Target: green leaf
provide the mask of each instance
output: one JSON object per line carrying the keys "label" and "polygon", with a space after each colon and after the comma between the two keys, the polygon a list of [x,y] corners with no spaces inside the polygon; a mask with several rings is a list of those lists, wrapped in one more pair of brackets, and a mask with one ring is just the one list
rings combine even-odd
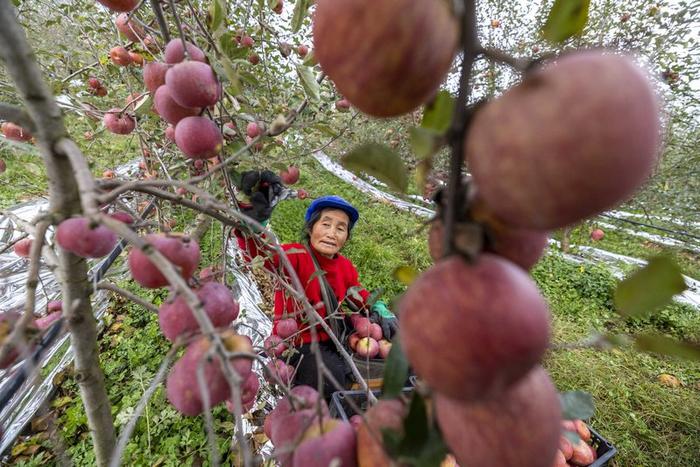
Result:
{"label": "green leaf", "polygon": [[302,63],[306,66],[312,67],[317,64],[317,61],[315,57],[313,49],[310,49],[306,56],[305,56],[303,61]]}
{"label": "green leaf", "polygon": [[448,130],[451,123],[455,105],[454,99],[448,91],[442,90],[436,96],[425,108],[421,125],[425,129],[433,130],[441,134]]}
{"label": "green leaf", "polygon": [[589,393],[581,391],[569,391],[559,394],[562,411],[562,418],[566,420],[584,419],[588,419],[593,416],[595,410],[592,396]]}
{"label": "green leaf", "polygon": [[291,24],[293,32],[298,32],[301,27],[306,16],[309,5],[309,0],[296,0]]}
{"label": "green leaf", "polygon": [[216,33],[220,29],[224,23],[224,19],[227,14],[227,5],[225,1],[221,0],[213,0],[209,7],[209,28],[212,32]]}
{"label": "green leaf", "polygon": [[407,185],[407,171],[403,161],[399,155],[386,146],[378,143],[366,143],[356,147],[341,159],[341,165],[355,173],[364,172],[375,177],[388,185],[392,188],[401,192],[405,192]]}
{"label": "green leaf", "polygon": [[420,159],[424,159],[434,154],[438,146],[440,138],[440,135],[433,130],[420,127],[411,127],[409,131],[410,144],[415,155]]}
{"label": "green leaf", "polygon": [[418,276],[418,272],[413,268],[409,266],[404,265],[396,267],[392,274],[395,279],[402,283],[406,285],[410,285]]}
{"label": "green leaf", "polygon": [[241,93],[241,89],[239,73],[236,67],[227,57],[224,56],[219,59],[214,66],[217,75],[225,77],[228,83],[227,90],[231,95],[236,96]]}
{"label": "green leaf", "polygon": [[382,397],[388,399],[394,398],[398,397],[401,393],[407,378],[408,378],[409,364],[403,352],[400,341],[400,336],[393,337],[391,349],[387,358],[384,371]]}
{"label": "green leaf", "polygon": [[403,436],[396,444],[396,436],[388,438],[392,441],[390,452],[393,458],[398,460],[398,464],[420,467],[433,467],[440,464],[444,459],[448,451],[440,433],[428,415],[425,401],[419,393],[414,391],[408,413],[403,422]]}
{"label": "green leaf", "polygon": [[673,296],[685,290],[686,286],[680,269],[671,258],[662,255],[652,258],[645,267],[635,272],[619,284],[614,295],[614,303],[619,313],[625,316],[640,316],[648,314],[670,302]]}
{"label": "green leaf", "polygon": [[319,84],[316,80],[313,69],[296,63],[295,67],[307,97],[313,101],[318,101],[320,98]]}
{"label": "green leaf", "polygon": [[546,22],[542,30],[542,34],[545,39],[554,43],[560,43],[573,36],[581,33],[587,23],[590,0],[555,0]]}
{"label": "green leaf", "polygon": [[642,351],[677,357],[684,359],[691,360],[700,361],[700,345],[688,342],[683,342],[667,337],[659,335],[652,335],[649,334],[637,336],[635,342],[635,347]]}
{"label": "green leaf", "polygon": [[338,136],[338,132],[333,128],[330,125],[322,123],[317,123],[312,125],[312,128],[319,130],[322,133],[328,136],[332,137],[336,137]]}

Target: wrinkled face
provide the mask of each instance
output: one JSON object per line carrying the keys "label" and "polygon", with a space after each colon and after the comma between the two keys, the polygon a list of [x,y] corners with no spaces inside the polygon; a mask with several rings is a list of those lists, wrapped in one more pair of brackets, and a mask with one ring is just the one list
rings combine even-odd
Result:
{"label": "wrinkled face", "polygon": [[319,219],[313,226],[310,235],[311,246],[319,253],[330,258],[337,254],[347,241],[349,229],[349,217],[343,210],[329,208],[323,210]]}

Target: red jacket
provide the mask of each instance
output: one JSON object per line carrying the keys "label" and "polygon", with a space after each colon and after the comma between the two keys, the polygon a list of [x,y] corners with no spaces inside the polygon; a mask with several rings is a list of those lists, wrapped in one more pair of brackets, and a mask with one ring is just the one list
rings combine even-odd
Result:
{"label": "red jacket", "polygon": [[[358,280],[358,273],[351,261],[338,253],[334,258],[328,258],[315,252],[312,247],[308,250],[300,243],[282,244],[292,266],[296,272],[312,307],[314,307],[322,318],[326,316],[326,312],[322,297],[320,281],[318,275],[313,275],[316,269],[309,252],[312,251],[325,275],[326,279],[333,290],[339,303],[348,298],[361,306],[368,299],[369,294],[361,285]],[[273,329],[274,334],[279,320],[295,316],[300,329],[305,329],[300,335],[298,342],[309,343],[313,340],[303,308],[286,290],[280,287],[275,290]],[[260,254],[254,240],[250,238],[246,239],[236,232],[240,246],[252,258]],[[284,274],[288,278],[279,260],[278,254],[266,262],[266,267]],[[361,303],[350,295],[346,296],[350,287],[358,287],[357,292],[363,298]],[[331,338],[317,325],[318,341],[325,341]]]}

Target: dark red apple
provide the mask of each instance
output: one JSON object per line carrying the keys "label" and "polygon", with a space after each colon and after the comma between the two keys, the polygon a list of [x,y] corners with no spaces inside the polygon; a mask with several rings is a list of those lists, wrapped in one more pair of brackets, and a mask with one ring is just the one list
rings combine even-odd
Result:
{"label": "dark red apple", "polygon": [[356,448],[357,442],[355,430],[349,422],[327,418],[318,423],[312,423],[304,433],[298,445],[294,451],[292,463],[292,467],[326,467],[335,463],[342,466],[357,466],[357,457]]}
{"label": "dark red apple", "polygon": [[657,163],[661,144],[661,126],[660,105],[652,84],[646,73],[629,57],[600,50],[589,50],[565,54],[552,63],[545,63],[529,74],[524,81],[482,107],[476,112],[464,141],[468,166],[486,204],[505,223],[526,229],[549,230],[569,225],[613,207],[629,198],[649,177]]}
{"label": "dark red apple", "polygon": [[223,146],[223,137],[219,128],[212,120],[204,117],[195,116],[191,116],[182,119],[175,127],[175,140],[178,147],[186,156],[195,159],[209,159],[219,154]]}
{"label": "dark red apple", "polygon": [[149,62],[144,65],[143,74],[144,84],[150,93],[155,93],[159,87],[165,84],[165,76],[171,65],[159,62]]}
{"label": "dark red apple", "polygon": [[275,327],[276,333],[279,337],[283,339],[287,339],[298,332],[298,324],[295,318],[287,318],[278,321]]}
{"label": "dark red apple", "polygon": [[591,240],[596,241],[602,240],[604,238],[605,234],[603,230],[598,228],[593,230],[590,235]]}
{"label": "dark red apple", "polygon": [[300,170],[295,166],[290,166],[286,169],[281,171],[279,175],[285,185],[292,185],[298,182],[300,175]]}
{"label": "dark red apple", "polygon": [[90,220],[84,217],[68,218],[61,222],[56,229],[55,240],[62,248],[73,253],[78,256],[89,258],[98,258],[106,255],[113,249],[117,242],[117,235],[103,225],[92,225]]}
{"label": "dark red apple", "polygon": [[191,108],[197,108],[206,107],[215,104],[218,100],[220,96],[219,87],[219,83],[212,69],[208,64],[194,61],[186,61],[175,65],[166,73],[165,80],[171,96],[180,106]]}
{"label": "dark red apple", "polygon": [[[460,29],[448,3],[439,1],[425,2],[410,0],[354,0],[350,1],[318,0],[313,22],[314,53],[321,67],[335,84],[338,90],[356,107],[367,114],[378,117],[397,116],[411,111],[431,98],[449,71],[458,43]],[[347,44],[362,44],[362,47],[347,47]]]}
{"label": "dark red apple", "polygon": [[134,9],[139,4],[139,0],[98,0],[99,3],[110,9],[114,11],[121,12],[128,12]]}
{"label": "dark red apple", "polygon": [[265,340],[263,346],[268,355],[276,357],[281,357],[283,353],[287,348],[287,347],[282,338],[278,335],[272,334]]}
{"label": "dark red apple", "polygon": [[181,106],[173,99],[171,91],[167,85],[163,85],[158,88],[154,95],[154,106],[157,113],[165,120],[172,125],[176,125],[183,119],[187,117],[193,117],[199,115],[201,109]]}
{"label": "dark red apple", "polygon": [[[183,42],[180,38],[170,40],[165,48],[164,55],[164,59],[167,64],[173,64],[182,62],[185,58]],[[186,42],[187,52],[190,60],[201,62],[206,62],[206,56],[202,50],[190,42]]]}
{"label": "dark red apple", "polygon": [[506,389],[530,371],[541,359],[549,343],[549,310],[537,287],[525,271],[511,263],[492,254],[484,253],[470,264],[456,255],[439,261],[411,284],[399,303],[399,316],[403,348],[416,373],[436,391],[458,400],[474,400],[492,396]]}
{"label": "dark red apple", "polygon": [[128,18],[130,17],[126,13],[122,13],[116,16],[115,24],[118,30],[123,36],[130,40],[134,42],[138,42],[140,37],[146,37],[143,29],[135,20]]}
{"label": "dark red apple", "polygon": [[136,121],[127,113],[118,108],[112,108],[104,115],[103,122],[106,129],[115,134],[125,135],[130,133],[135,129]]}
{"label": "dark red apple", "polygon": [[[197,268],[200,258],[200,251],[198,243],[188,238],[163,234],[150,234],[146,236],[146,240],[178,268],[180,273],[185,279],[189,279]],[[133,278],[142,286],[148,288],[157,288],[168,285],[168,281],[157,268],[140,249],[133,248],[128,255],[128,265]]]}
{"label": "dark red apple", "polygon": [[14,244],[13,249],[14,253],[19,256],[25,258],[29,257],[32,243],[32,238],[25,238],[18,241]]}
{"label": "dark red apple", "polygon": [[509,466],[550,467],[559,443],[561,414],[559,396],[546,371],[538,366],[526,376],[502,393],[481,401],[459,401],[448,397],[437,391],[434,398],[437,421],[446,443],[460,465],[469,466]]}

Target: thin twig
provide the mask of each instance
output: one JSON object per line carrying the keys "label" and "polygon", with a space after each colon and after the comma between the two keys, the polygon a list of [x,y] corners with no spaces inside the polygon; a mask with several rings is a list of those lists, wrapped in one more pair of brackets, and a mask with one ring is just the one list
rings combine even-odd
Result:
{"label": "thin twig", "polygon": [[108,290],[116,293],[139,305],[140,305],[148,310],[157,314],[159,310],[154,304],[143,299],[137,295],[117,286],[118,285],[105,281],[103,281],[97,284],[96,289],[101,290]]}

